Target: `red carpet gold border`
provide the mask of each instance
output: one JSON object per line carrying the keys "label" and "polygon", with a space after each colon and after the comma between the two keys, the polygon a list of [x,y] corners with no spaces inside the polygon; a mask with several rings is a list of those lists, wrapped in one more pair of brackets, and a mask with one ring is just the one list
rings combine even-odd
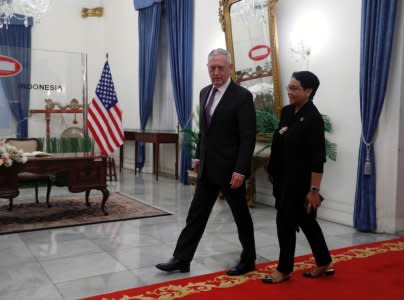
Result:
{"label": "red carpet gold border", "polygon": [[[152,290],[147,291],[141,294],[131,296],[125,295],[115,298],[113,294],[110,299],[108,295],[101,296],[103,300],[164,300],[179,299],[194,294],[206,292],[216,289],[222,289],[234,287],[245,283],[252,280],[259,280],[272,271],[277,266],[277,261],[257,268],[257,271],[241,276],[228,276],[223,274],[215,276],[211,279],[198,282],[190,282],[184,285],[168,283],[166,286],[161,286]],[[389,252],[404,251],[404,243],[403,239],[393,240],[394,241],[383,242],[374,246],[351,248],[346,248],[334,251],[339,253],[332,255],[334,266],[340,262],[358,259],[362,259]],[[316,266],[313,257],[306,256],[302,257],[303,260],[295,263],[294,271],[308,270]]]}

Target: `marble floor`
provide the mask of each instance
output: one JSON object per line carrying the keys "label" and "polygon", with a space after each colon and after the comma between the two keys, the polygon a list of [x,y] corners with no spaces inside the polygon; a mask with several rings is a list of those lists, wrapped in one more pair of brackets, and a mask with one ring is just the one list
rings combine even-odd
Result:
{"label": "marble floor", "polygon": [[[236,263],[241,250],[232,217],[225,201],[217,201],[192,265],[190,273],[165,274],[154,268],[154,264],[170,259],[178,235],[183,226],[192,194],[192,187],[183,185],[171,178],[159,177],[158,183],[151,174],[140,174],[135,177],[132,171],[125,169],[119,181],[109,184],[110,191],[119,191],[132,195],[138,199],[167,210],[174,214],[168,216],[92,225],[5,235],[0,235],[0,299],[72,299],[179,278],[204,274],[229,268]],[[259,205],[251,210],[254,222],[257,251],[257,263],[277,259],[278,251],[275,223],[275,210],[270,207]],[[330,248],[339,248],[369,242],[390,239],[397,236],[384,234],[360,233],[350,227],[324,221],[320,222]],[[296,256],[311,252],[303,235],[298,233]],[[66,193],[65,188],[52,188],[52,195]],[[33,191],[24,189],[20,197],[32,197]],[[44,199],[44,188],[40,197]]]}

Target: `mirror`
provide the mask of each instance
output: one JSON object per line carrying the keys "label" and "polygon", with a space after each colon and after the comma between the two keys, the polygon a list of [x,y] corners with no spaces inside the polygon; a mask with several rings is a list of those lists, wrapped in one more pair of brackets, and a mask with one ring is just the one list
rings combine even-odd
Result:
{"label": "mirror", "polygon": [[282,101],[281,100],[280,77],[278,60],[277,37],[275,9],[276,0],[220,0],[219,16],[226,38],[227,49],[231,54],[234,67],[232,74],[233,80],[247,88],[254,94],[256,109],[272,110],[273,114],[279,116]]}
{"label": "mirror", "polygon": [[248,181],[247,192],[247,202],[249,207],[255,206],[255,173],[257,169],[266,165],[273,132],[278,128],[278,119],[282,105],[280,76],[278,58],[277,33],[275,7],[277,0],[219,0],[219,18],[225,33],[227,49],[231,55],[233,64],[232,79],[253,92],[256,111],[257,125],[256,147],[255,148],[251,176]]}

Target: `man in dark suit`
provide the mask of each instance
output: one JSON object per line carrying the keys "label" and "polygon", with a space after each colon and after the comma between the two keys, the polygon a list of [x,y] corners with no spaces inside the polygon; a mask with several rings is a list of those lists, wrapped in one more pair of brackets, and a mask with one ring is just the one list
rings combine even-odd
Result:
{"label": "man in dark suit", "polygon": [[246,200],[246,193],[245,182],[250,174],[252,156],[255,144],[256,128],[255,110],[252,95],[248,90],[234,83],[230,78],[230,71],[232,67],[229,53],[223,49],[213,49],[208,56],[208,69],[212,84],[202,89],[200,93],[200,128],[194,168],[198,175],[196,191],[189,210],[185,226],[180,235],[172,258],[166,263],[162,263],[155,265],[158,269],[169,272],[174,271],[188,272],[198,244],[204,231],[213,206],[220,191],[223,193],[229,205],[236,223],[240,242],[243,248],[240,261],[236,266],[227,271],[227,275],[239,275],[244,274],[255,269],[255,261],[256,257],[253,224]]}

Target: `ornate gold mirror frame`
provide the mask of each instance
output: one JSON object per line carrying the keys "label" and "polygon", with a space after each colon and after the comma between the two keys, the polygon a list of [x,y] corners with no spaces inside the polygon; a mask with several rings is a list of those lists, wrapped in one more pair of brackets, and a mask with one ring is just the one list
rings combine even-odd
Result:
{"label": "ornate gold mirror frame", "polygon": [[[282,105],[281,95],[282,97],[281,89],[279,65],[278,52],[278,46],[277,29],[275,7],[277,0],[267,0],[266,6],[268,15],[269,35],[269,41],[270,45],[268,45],[270,58],[270,67],[264,68],[258,66],[250,73],[234,71],[237,69],[234,42],[235,38],[233,36],[234,29],[232,29],[231,6],[241,1],[254,1],[252,0],[219,0],[219,18],[222,28],[225,33],[226,43],[227,49],[231,55],[234,66],[232,72],[232,78],[237,82],[241,83],[259,78],[272,77],[273,88],[274,106],[275,113],[279,116]],[[263,47],[261,44],[257,47]]]}

